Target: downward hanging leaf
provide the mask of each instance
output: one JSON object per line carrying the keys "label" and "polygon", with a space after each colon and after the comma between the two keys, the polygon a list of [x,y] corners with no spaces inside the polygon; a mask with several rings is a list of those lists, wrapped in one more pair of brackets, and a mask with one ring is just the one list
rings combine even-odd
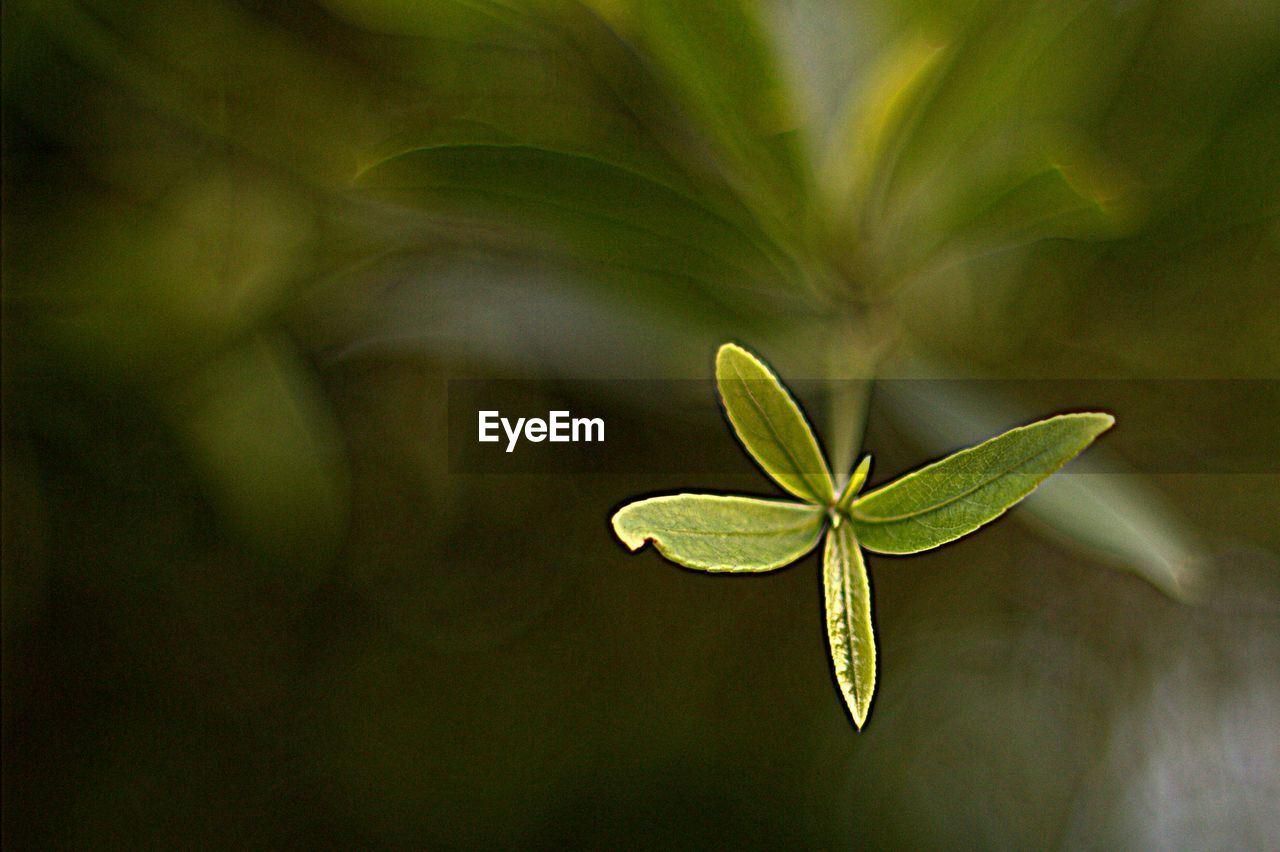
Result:
{"label": "downward hanging leaf", "polygon": [[781,501],[735,496],[678,494],[647,499],[626,505],[613,516],[612,526],[619,539],[634,552],[651,540],[663,556],[689,568],[717,572],[762,572],[785,566],[805,555],[816,546],[826,515],[821,507]]}
{"label": "downward hanging leaf", "polygon": [[916,471],[855,501],[850,514],[858,540],[870,551],[891,554],[908,554],[930,549],[964,536],[1001,515],[1082,450],[1115,422],[1112,416],[1100,413],[1066,414],[1015,429]]}
{"label": "downward hanging leaf", "polygon": [[846,703],[857,727],[861,728],[867,718],[875,683],[875,648],[871,617],[871,602],[868,576],[858,543],[850,524],[842,524],[830,531],[827,538],[824,557],[824,582],[827,631],[835,674]]}
{"label": "downward hanging leaf", "polygon": [[788,492],[809,502],[830,506],[834,498],[834,488],[826,462],[815,437],[797,404],[768,367],[754,356],[735,344],[725,344],[718,351],[716,362],[716,379],[726,414],[743,445],[766,473]]}

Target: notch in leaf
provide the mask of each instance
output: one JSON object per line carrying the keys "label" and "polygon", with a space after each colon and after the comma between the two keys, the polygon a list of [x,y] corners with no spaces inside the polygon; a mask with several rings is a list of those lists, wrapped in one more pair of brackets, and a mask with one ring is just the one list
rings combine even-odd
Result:
{"label": "notch in leaf", "polygon": [[651,541],[663,556],[686,567],[715,572],[755,572],[772,570],[792,563],[812,550],[819,540],[825,516],[821,507],[806,504],[748,497],[698,494],[678,494],[652,498],[629,504],[617,512],[612,519],[613,532],[633,552]]}

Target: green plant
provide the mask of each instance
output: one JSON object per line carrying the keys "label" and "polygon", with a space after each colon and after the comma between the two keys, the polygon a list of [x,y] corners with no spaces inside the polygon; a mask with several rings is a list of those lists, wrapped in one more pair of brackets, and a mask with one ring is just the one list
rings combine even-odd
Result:
{"label": "green plant", "polygon": [[[1129,41],[1150,28],[1137,5],[1126,28],[1100,7],[979,1],[959,15],[921,16],[900,4],[886,4],[882,21],[847,4],[745,0],[605,0],[444,4],[341,0],[338,14],[412,40],[430,33],[429,58],[400,69],[419,84],[423,111],[386,115],[387,126],[339,136],[369,140],[338,161],[360,164],[354,179],[362,203],[380,212],[368,256],[334,278],[334,292],[368,293],[371,310],[353,312],[361,339],[409,342],[429,357],[475,359],[500,371],[661,377],[692,374],[713,343],[736,335],[787,352],[789,370],[827,382],[824,430],[830,462],[841,473],[852,468],[872,384],[880,379],[965,377],[974,381],[881,384],[875,408],[924,451],[936,455],[964,436],[989,435],[1039,409],[1063,406],[1047,382],[1027,399],[1006,398],[1000,379],[1105,374],[1151,363],[1145,341],[1177,341],[1193,331],[1149,334],[1145,294],[1166,290],[1165,253],[1146,227],[1182,245],[1173,212],[1192,210],[1170,162],[1193,163],[1153,147],[1155,171],[1144,174],[1126,140],[1170,141],[1198,120],[1197,138],[1214,139],[1218,120],[1197,97],[1161,113],[1180,117],[1163,132],[1131,133],[1150,112],[1138,72],[1100,57],[1144,57]],[[1100,563],[1134,572],[1176,599],[1194,599],[1209,552],[1190,521],[1123,458],[1097,459],[1096,475],[1058,478],[1039,490],[1019,514]],[[1265,231],[1242,186],[1271,184],[1237,176],[1217,191]],[[1234,276],[1225,276],[1211,292],[1241,292]],[[1249,163],[1224,149],[1203,162]],[[1214,327],[1233,323],[1225,295]],[[372,68],[400,54],[395,49],[367,58]],[[407,311],[400,295],[409,288],[422,305]],[[1242,127],[1268,127],[1256,116]]]}
{"label": "green plant", "polygon": [[655,497],[627,504],[613,516],[612,526],[619,539],[634,552],[651,541],[663,556],[688,568],[716,572],[763,572],[785,567],[811,552],[826,530],[823,569],[827,631],[835,674],[856,727],[861,728],[867,718],[875,683],[875,651],[869,582],[861,550],[900,556],[930,550],[964,536],[999,517],[1089,445],[1115,422],[1110,414],[1088,412],[1064,414],[1019,427],[933,463],[866,494],[861,494],[872,460],[865,455],[838,492],[819,444],[797,403],[767,365],[739,346],[725,343],[716,354],[716,381],[726,414],[741,443],[765,473],[800,502],[732,495],[678,494]]}

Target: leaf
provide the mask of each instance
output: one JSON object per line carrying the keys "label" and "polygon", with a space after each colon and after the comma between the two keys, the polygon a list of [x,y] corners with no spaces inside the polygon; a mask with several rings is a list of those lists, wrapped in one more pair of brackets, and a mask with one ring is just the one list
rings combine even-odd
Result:
{"label": "leaf", "polygon": [[1023,133],[1025,150],[987,155],[996,162],[966,166],[967,181],[937,191],[935,197],[947,196],[950,200],[929,210],[906,211],[902,214],[910,230],[898,232],[910,247],[895,252],[895,271],[904,278],[926,277],[941,264],[954,263],[954,255],[977,257],[1008,251],[1046,239],[1104,240],[1119,237],[1133,224],[1135,200],[1121,179],[1099,157],[1087,155],[1075,140],[1045,140]]}
{"label": "leaf", "polygon": [[763,572],[785,566],[807,554],[818,542],[825,516],[823,508],[788,502],[747,497],[697,494],[676,494],[646,499],[625,506],[612,517],[614,533],[633,552],[651,541],[663,556],[686,567],[715,572]]}
{"label": "leaf", "polygon": [[[1178,600],[1192,600],[1204,585],[1205,546],[1196,531],[1146,477],[1100,447],[1073,467],[1073,475],[1049,479],[1029,497],[1019,517],[1106,564],[1131,571]],[[1019,418],[1018,408],[1001,395],[987,390],[993,383],[983,382],[984,393],[968,392],[966,382],[898,381],[881,383],[877,397],[919,441],[938,452],[950,442],[991,433],[999,424]],[[915,355],[897,367],[900,372],[915,375],[937,375],[946,368]]]}
{"label": "leaf", "polygon": [[[469,359],[505,370],[541,370],[583,378],[625,375],[636,379],[694,372],[705,365],[705,348],[691,345],[689,338],[723,338],[729,323],[746,324],[739,316],[719,310],[719,324],[707,330],[699,320],[712,316],[711,306],[694,300],[686,289],[683,304],[655,299],[642,300],[612,288],[603,287],[543,259],[514,253],[506,255],[442,246],[429,254],[404,253],[358,265],[336,277],[331,287],[349,304],[342,328],[324,341],[336,359],[428,354],[431,358]],[[628,383],[601,384],[598,389],[630,404],[641,405]],[[670,314],[680,309],[698,319],[678,323]],[[697,383],[688,383],[687,394],[706,390]],[[575,334],[565,334],[565,327],[578,329]]]}
{"label": "leaf", "polygon": [[964,183],[970,176],[960,170],[984,141],[1011,133],[1016,136],[1036,126],[1031,122],[1065,125],[1064,115],[1071,115],[1074,97],[1064,97],[1063,79],[1070,79],[1085,92],[1091,86],[1106,85],[1106,72],[1096,64],[1096,51],[1084,51],[1069,35],[1103,38],[1122,32],[1114,27],[1102,32],[1105,16],[1082,16],[1082,6],[1067,4],[1024,4],[1015,9],[994,4],[974,13],[949,39],[899,139],[891,161],[884,165],[891,172],[878,178],[887,181],[888,203],[928,195],[931,187]]}
{"label": "leaf", "polygon": [[1045,237],[1061,237],[1084,240],[1112,238],[1123,233],[1124,218],[1121,214],[1122,190],[1107,173],[1105,165],[1087,160],[1084,154],[1065,144],[1066,152],[1055,152],[1046,144],[1040,162],[1029,164],[1022,174],[1013,174],[986,197],[976,195],[971,200],[968,215],[959,217],[951,226],[956,232],[963,231],[971,239],[988,243],[1028,242]]}
{"label": "leaf", "polygon": [[857,84],[848,95],[841,109],[842,115],[822,168],[822,185],[833,205],[855,229],[865,224],[863,217],[872,212],[869,200],[873,181],[885,172],[901,134],[908,129],[913,111],[935,82],[948,52],[917,35],[881,50],[882,57],[869,73],[857,76]]}
{"label": "leaf", "polygon": [[168,393],[164,401],[195,472],[231,535],[279,565],[318,578],[340,548],[349,510],[349,474],[339,430],[315,376],[287,341],[259,335],[210,362]]}
{"label": "leaf", "polygon": [[809,502],[830,505],[834,498],[834,486],[822,452],[801,410],[770,368],[744,349],[733,344],[724,344],[717,352],[716,377],[726,414],[741,442],[766,473],[788,492]]}
{"label": "leaf", "polygon": [[837,501],[836,508],[838,512],[847,515],[865,482],[870,469],[871,461],[871,455],[866,455],[855,469]]}
{"label": "leaf", "polygon": [[757,17],[757,4],[740,0],[640,0],[631,4],[642,31],[644,44],[658,71],[700,127],[752,184],[766,186],[783,211],[798,208],[812,184],[798,127],[799,120],[765,27]]}
{"label": "leaf", "polygon": [[1047,533],[1101,561],[1134,572],[1176,600],[1194,601],[1204,592],[1207,582],[1203,569],[1208,563],[1203,542],[1162,496],[1133,472],[1093,472],[1085,465],[1071,476],[1053,478],[1028,498],[1027,512]]}
{"label": "leaf", "polygon": [[1086,447],[1115,422],[1111,415],[1102,413],[1077,413],[1062,415],[1020,427],[922,468],[870,493],[854,503],[851,516],[858,538],[869,551],[892,554],[908,554],[930,549],[960,538],[998,517]]}
{"label": "leaf", "polygon": [[739,289],[745,284],[761,289],[776,289],[779,280],[795,283],[800,277],[785,254],[735,211],[708,206],[703,194],[693,194],[672,175],[661,175],[587,153],[512,140],[498,141],[489,134],[456,132],[454,141],[445,139],[386,158],[362,172],[356,183],[371,195],[385,201],[473,223],[501,222],[536,243],[552,242],[574,259],[654,272],[711,291]]}
{"label": "leaf", "polygon": [[836,678],[856,726],[860,729],[867,718],[875,684],[875,645],[872,625],[869,580],[858,542],[850,524],[842,524],[828,533],[824,556],[824,583],[827,632]]}

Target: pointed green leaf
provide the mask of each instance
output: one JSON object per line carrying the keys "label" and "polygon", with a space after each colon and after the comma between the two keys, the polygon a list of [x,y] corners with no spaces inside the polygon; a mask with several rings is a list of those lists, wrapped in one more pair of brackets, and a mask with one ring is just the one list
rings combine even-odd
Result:
{"label": "pointed green leaf", "polygon": [[742,348],[733,344],[724,344],[716,355],[716,379],[726,414],[741,442],[766,473],[788,492],[807,501],[829,506],[834,501],[834,488],[827,465],[815,437],[798,405],[768,366]]}
{"label": "pointed green leaf", "polygon": [[615,534],[631,550],[638,550],[651,540],[663,556],[686,567],[715,572],[762,572],[785,566],[805,555],[815,546],[821,533],[825,515],[821,507],[749,497],[694,494],[678,494],[647,499],[626,505],[613,516],[612,523]]}
{"label": "pointed green leaf", "polygon": [[933,548],[964,536],[1000,516],[1086,447],[1115,422],[1111,415],[1102,413],[1077,413],[1058,416],[1020,427],[922,468],[856,500],[850,513],[858,538],[869,551],[892,554],[909,554]]}
{"label": "pointed green leaf", "polygon": [[879,51],[881,58],[866,73],[858,75],[841,108],[840,120],[823,164],[821,183],[836,210],[847,212],[842,218],[853,227],[853,233],[866,224],[864,216],[880,212],[871,197],[874,182],[886,183],[892,168],[893,156],[912,126],[911,117],[948,67],[949,51],[917,34]]}
{"label": "pointed green leaf", "polygon": [[[1076,475],[1050,478],[1027,497],[1020,519],[1111,566],[1131,571],[1178,600],[1192,600],[1204,589],[1206,547],[1190,520],[1181,516],[1148,479],[1099,447],[1074,467]],[[877,398],[918,441],[938,452],[958,436],[987,434],[1018,416],[1016,408],[986,385],[981,393],[966,389],[968,382],[888,382]],[[934,375],[946,369],[912,354],[909,362],[896,367],[905,374]]]}
{"label": "pointed green leaf", "polygon": [[849,480],[837,501],[836,508],[839,513],[847,515],[865,482],[869,472],[871,463],[871,455],[866,455],[854,470]]}
{"label": "pointed green leaf", "polygon": [[827,631],[835,675],[856,726],[860,729],[867,718],[875,684],[875,647],[871,616],[871,602],[868,576],[859,545],[851,525],[846,523],[830,531],[827,538],[824,557],[824,582]]}

